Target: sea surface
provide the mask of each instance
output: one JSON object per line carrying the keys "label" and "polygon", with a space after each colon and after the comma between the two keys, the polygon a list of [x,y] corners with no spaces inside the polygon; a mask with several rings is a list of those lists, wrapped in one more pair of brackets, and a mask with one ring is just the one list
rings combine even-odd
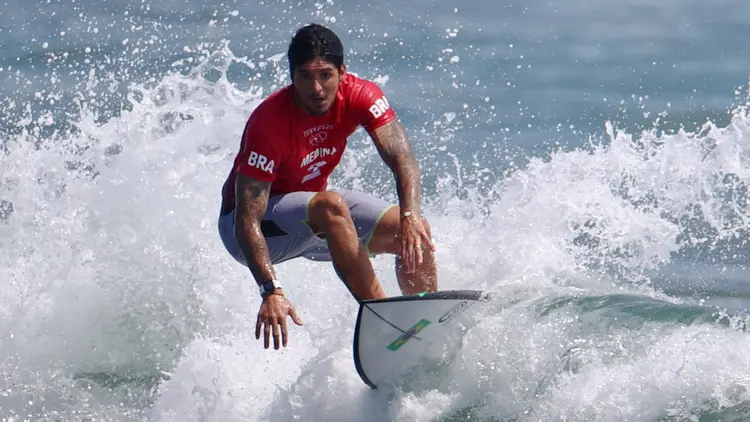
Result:
{"label": "sea surface", "polygon": [[[750,115],[747,108],[750,71],[750,2],[738,0],[685,0],[597,2],[591,0],[349,1],[44,0],[0,2],[0,421],[40,421],[274,421],[750,421],[750,269]],[[343,38],[349,70],[380,84],[407,129],[423,171],[425,213],[433,226],[441,289],[481,289],[494,295],[492,305],[437,381],[372,391],[359,379],[352,361],[352,342],[357,306],[328,264],[297,260],[277,266],[277,273],[305,324],[291,329],[290,346],[281,351],[264,350],[253,334],[260,299],[250,274],[225,253],[216,230],[221,185],[230,168],[245,121],[264,96],[289,83],[285,52],[294,30],[310,22],[327,24]],[[396,200],[393,179],[364,132],[356,132],[331,185],[359,189]],[[373,260],[388,295],[399,295],[390,256]]]}

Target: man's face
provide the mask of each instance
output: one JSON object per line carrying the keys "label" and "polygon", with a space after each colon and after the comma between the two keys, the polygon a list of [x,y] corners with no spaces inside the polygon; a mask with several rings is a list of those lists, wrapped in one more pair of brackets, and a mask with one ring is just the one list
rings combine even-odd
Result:
{"label": "man's face", "polygon": [[293,75],[293,83],[295,90],[295,99],[298,105],[302,107],[308,113],[314,115],[321,115],[327,112],[335,100],[339,85],[345,73],[345,64],[339,70],[330,62],[322,58],[315,58],[294,70]]}

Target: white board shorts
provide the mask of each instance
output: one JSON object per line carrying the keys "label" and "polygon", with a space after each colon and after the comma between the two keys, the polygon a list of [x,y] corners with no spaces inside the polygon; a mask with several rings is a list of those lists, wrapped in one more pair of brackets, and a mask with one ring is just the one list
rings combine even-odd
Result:
{"label": "white board shorts", "polygon": [[[272,263],[276,264],[299,257],[317,261],[331,261],[331,257],[324,239],[314,233],[308,223],[308,210],[309,202],[317,192],[293,192],[272,196],[262,220],[261,228],[267,243]],[[377,225],[384,214],[394,205],[367,193],[342,189],[330,190],[341,194],[348,205],[360,241],[367,247]],[[235,232],[235,209],[230,212],[219,216],[218,228],[221,239],[226,249],[235,260],[247,267],[245,258],[238,244]]]}

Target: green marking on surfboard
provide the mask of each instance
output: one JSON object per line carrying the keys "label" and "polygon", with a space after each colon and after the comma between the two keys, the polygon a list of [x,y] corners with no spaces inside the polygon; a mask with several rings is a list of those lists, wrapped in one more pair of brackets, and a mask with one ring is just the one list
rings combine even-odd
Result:
{"label": "green marking on surfboard", "polygon": [[420,292],[422,293],[418,293],[418,296],[422,297],[427,293],[425,292]]}
{"label": "green marking on surfboard", "polygon": [[413,337],[426,327],[432,322],[428,321],[430,320],[422,319],[408,330],[405,332],[389,345],[387,347],[389,350],[396,351]]}

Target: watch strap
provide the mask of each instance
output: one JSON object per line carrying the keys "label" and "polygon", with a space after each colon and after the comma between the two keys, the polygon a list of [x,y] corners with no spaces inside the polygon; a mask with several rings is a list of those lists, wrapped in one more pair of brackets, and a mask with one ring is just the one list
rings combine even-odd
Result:
{"label": "watch strap", "polygon": [[264,297],[274,292],[276,289],[281,288],[281,284],[276,280],[270,280],[262,282],[259,287],[261,297]]}

